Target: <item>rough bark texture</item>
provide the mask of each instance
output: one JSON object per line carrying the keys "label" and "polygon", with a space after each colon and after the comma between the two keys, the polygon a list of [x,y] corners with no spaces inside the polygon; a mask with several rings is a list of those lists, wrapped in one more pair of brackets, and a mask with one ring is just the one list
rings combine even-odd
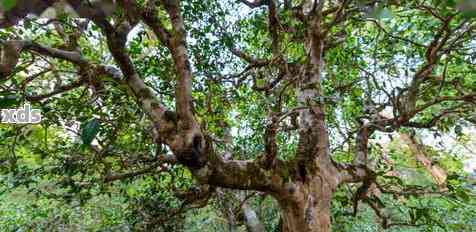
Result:
{"label": "rough bark texture", "polygon": [[[349,7],[352,1],[337,1],[330,4],[326,1],[304,1],[299,5],[294,5],[294,1],[285,1],[284,7],[275,0],[240,1],[251,7],[266,7],[268,12],[268,27],[271,44],[272,60],[257,59],[233,47],[231,53],[249,64],[249,69],[267,66],[280,72],[279,77],[264,88],[253,88],[257,91],[269,91],[287,77],[296,94],[298,106],[289,112],[271,112],[269,116],[271,123],[266,128],[264,136],[264,154],[253,160],[233,160],[218,153],[214,146],[214,141],[194,115],[192,108],[193,75],[186,38],[187,34],[179,0],[145,1],[144,6],[134,1],[117,1],[127,17],[120,20],[109,20],[106,12],[78,0],[68,0],[70,4],[80,16],[90,19],[101,29],[111,54],[118,68],[101,65],[85,59],[79,52],[46,47],[29,41],[1,41],[0,78],[9,76],[19,61],[21,52],[33,52],[72,63],[80,72],[91,71],[90,76],[101,74],[110,76],[126,85],[139,105],[154,125],[154,137],[158,146],[167,145],[173,153],[173,161],[161,161],[182,164],[190,170],[199,183],[209,186],[236,189],[261,191],[269,194],[277,199],[281,208],[282,231],[326,232],[331,230],[331,206],[332,196],[339,184],[350,182],[362,182],[356,202],[366,199],[369,186],[375,186],[376,178],[368,166],[369,138],[375,130],[391,132],[403,126],[431,127],[449,112],[437,116],[427,124],[409,122],[412,117],[430,107],[445,101],[474,101],[475,93],[458,96],[442,96],[422,104],[416,104],[419,91],[433,70],[451,33],[449,27],[452,17],[445,18],[432,43],[427,46],[426,63],[416,73],[407,92],[403,91],[396,93],[394,105],[394,118],[384,117],[376,113],[368,117],[371,122],[362,122],[355,132],[355,154],[353,164],[348,166],[337,164],[332,160],[326,118],[326,106],[332,96],[326,96],[321,86],[325,75],[325,50],[336,43],[330,34],[333,28],[352,14],[360,17],[359,7]],[[176,81],[175,90],[175,111],[164,106],[144,82],[130,58],[126,44],[128,34],[141,21],[150,28],[161,42],[159,46],[166,46],[174,63]],[[296,38],[306,50],[301,62],[290,62],[286,60],[287,54],[282,54],[280,42],[282,30],[295,30],[280,23],[281,10],[289,10],[293,19],[302,24],[302,38]],[[293,125],[299,136],[298,148],[293,158],[287,161],[278,160],[279,152],[276,139],[279,129],[280,117],[284,118],[294,114]],[[429,170],[439,184],[443,184],[447,175],[431,163],[414,141],[404,136],[419,162]],[[16,24],[29,13],[38,13],[26,6],[25,1],[18,1],[18,6],[6,13],[6,17],[0,20],[0,27],[9,27]],[[253,212],[245,207],[245,214],[251,231],[263,231],[262,227],[254,219]],[[56,92],[42,96],[38,100],[71,90],[83,84],[81,79],[73,86],[64,86]],[[58,1],[34,1],[43,10]],[[132,176],[144,173],[139,171],[124,176]],[[115,175],[114,180],[123,177]],[[380,216],[379,208],[374,210]]]}
{"label": "rough bark texture", "polygon": [[328,178],[316,176],[307,183],[289,183],[288,186],[287,194],[283,196],[276,196],[281,207],[282,213],[282,231],[323,231],[325,232],[330,231],[331,223],[331,214],[330,209],[332,197],[336,187],[336,183],[328,182]]}
{"label": "rough bark texture", "polygon": [[300,111],[299,131],[300,137],[296,157],[298,178],[291,182],[286,184],[285,192],[276,196],[282,209],[283,231],[330,231],[331,226],[330,211],[332,196],[339,182],[338,172],[330,158],[329,141],[324,109],[325,103],[321,85],[324,62],[323,58],[324,46],[324,34],[321,28],[321,11],[324,3],[319,2],[314,8],[315,12],[310,11],[310,25],[305,43],[306,50],[308,57],[308,63],[302,67],[297,95],[299,102],[304,109]]}

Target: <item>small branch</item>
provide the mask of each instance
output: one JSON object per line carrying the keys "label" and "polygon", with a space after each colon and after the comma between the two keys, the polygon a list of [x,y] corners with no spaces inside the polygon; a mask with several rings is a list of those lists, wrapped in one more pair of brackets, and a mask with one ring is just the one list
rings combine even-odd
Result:
{"label": "small branch", "polygon": [[251,56],[236,48],[232,47],[230,50],[234,55],[242,59],[254,67],[260,67],[265,66],[271,63],[271,61],[269,60],[257,59]]}
{"label": "small branch", "polygon": [[251,8],[255,8],[263,6],[268,4],[269,1],[273,1],[271,0],[254,0],[250,1],[246,0],[240,0],[238,1],[246,5]]}
{"label": "small branch", "polygon": [[60,94],[71,90],[81,86],[88,81],[86,80],[88,79],[81,78],[77,80],[76,80],[69,84],[60,86],[55,89],[55,90],[51,92],[46,94],[36,95],[28,95],[24,97],[29,101],[33,102],[40,101],[44,99],[49,98],[58,94]]}
{"label": "small branch", "polygon": [[357,133],[356,138],[356,154],[354,157],[353,164],[356,165],[365,165],[367,164],[368,156],[368,144],[370,135],[372,134],[374,130],[371,126],[372,125],[363,123],[365,124],[360,127],[360,128]]}

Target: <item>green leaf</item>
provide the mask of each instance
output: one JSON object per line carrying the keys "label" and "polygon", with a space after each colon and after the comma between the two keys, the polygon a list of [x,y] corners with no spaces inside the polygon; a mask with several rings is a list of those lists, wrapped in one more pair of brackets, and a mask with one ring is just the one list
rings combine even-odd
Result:
{"label": "green leaf", "polygon": [[395,180],[401,187],[402,185],[403,187],[404,183],[399,177],[395,176],[384,176],[383,178]]}
{"label": "green leaf", "polygon": [[81,139],[82,137],[83,144],[88,145],[89,145],[96,136],[98,133],[100,128],[100,124],[98,120],[94,118],[94,119],[91,120],[85,123],[81,126],[82,128]]}
{"label": "green leaf", "polygon": [[459,198],[464,202],[466,202],[466,203],[470,201],[471,197],[470,199],[470,196],[466,193],[467,192],[461,189],[458,189],[456,192],[456,194],[458,197]]}
{"label": "green leaf", "polygon": [[12,9],[16,4],[16,0],[2,0],[1,3],[1,7],[6,11],[8,11]]}
{"label": "green leaf", "polygon": [[0,96],[0,109],[7,109],[15,107],[19,104],[19,101],[17,97],[13,95],[6,95],[4,96]]}
{"label": "green leaf", "polygon": [[454,131],[457,136],[459,136],[463,135],[462,130],[463,132],[463,129],[461,125],[457,125],[454,127]]}
{"label": "green leaf", "polygon": [[453,7],[457,4],[455,0],[447,0],[446,3],[447,6],[449,6]]}
{"label": "green leaf", "polygon": [[418,208],[416,209],[415,222],[419,220],[419,219],[423,217],[427,217],[428,215],[428,210],[424,208]]}

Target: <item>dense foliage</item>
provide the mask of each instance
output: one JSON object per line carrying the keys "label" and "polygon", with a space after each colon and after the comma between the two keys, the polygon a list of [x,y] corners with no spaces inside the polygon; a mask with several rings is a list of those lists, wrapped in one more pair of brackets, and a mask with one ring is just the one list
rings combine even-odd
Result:
{"label": "dense foliage", "polygon": [[22,108],[27,102],[43,113],[40,124],[0,124],[0,231],[294,231],[305,221],[303,231],[473,231],[476,226],[475,172],[464,167],[471,164],[467,159],[476,154],[476,39],[476,3],[471,0],[452,1],[432,0],[333,0],[309,1],[305,0],[173,1],[42,1],[2,0],[0,23],[0,109]]}

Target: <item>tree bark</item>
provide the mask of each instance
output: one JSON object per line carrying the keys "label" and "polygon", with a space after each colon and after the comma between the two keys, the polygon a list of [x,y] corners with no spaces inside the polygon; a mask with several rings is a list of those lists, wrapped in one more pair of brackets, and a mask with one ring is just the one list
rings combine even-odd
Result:
{"label": "tree bark", "polygon": [[331,204],[332,196],[335,190],[335,186],[330,186],[328,182],[323,178],[317,177],[313,181],[308,184],[295,184],[295,186],[290,188],[290,192],[294,191],[289,197],[283,198],[277,197],[281,208],[282,224],[282,231],[287,232],[293,232],[297,231],[302,232],[326,232],[331,231]]}
{"label": "tree bark", "polygon": [[340,182],[339,175],[336,168],[332,166],[317,166],[319,171],[312,173],[307,173],[306,178],[302,178],[304,181],[295,180],[287,182],[280,191],[272,194],[277,200],[281,208],[282,226],[282,231],[291,232],[297,231],[301,232],[324,232],[331,231],[331,203],[333,195],[337,187]]}
{"label": "tree bark", "polygon": [[331,231],[331,206],[332,196],[340,181],[340,176],[330,157],[329,142],[325,113],[325,97],[321,85],[323,76],[324,64],[323,52],[325,35],[321,28],[321,11],[324,4],[318,3],[314,12],[309,17],[310,26],[306,36],[305,47],[308,58],[308,62],[302,66],[297,95],[298,101],[304,109],[299,111],[299,142],[296,157],[295,175],[290,182],[286,183],[282,191],[275,195],[281,207],[282,225],[282,231],[317,232],[326,232]]}

